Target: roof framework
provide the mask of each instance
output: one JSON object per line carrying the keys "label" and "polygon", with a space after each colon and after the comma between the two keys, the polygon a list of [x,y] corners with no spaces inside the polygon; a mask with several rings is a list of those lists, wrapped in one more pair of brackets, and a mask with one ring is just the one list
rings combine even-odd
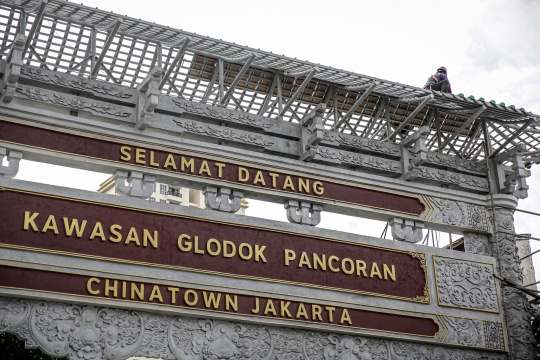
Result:
{"label": "roof framework", "polygon": [[25,64],[126,86],[135,87],[144,80],[153,66],[163,67],[165,76],[160,86],[163,94],[180,97],[188,100],[223,106],[284,121],[298,122],[317,105],[326,104],[325,127],[330,130],[383,141],[399,142],[422,125],[432,128],[427,144],[430,150],[474,160],[484,159],[486,147],[491,157],[520,143],[527,144],[529,151],[524,161],[527,166],[540,161],[540,156],[535,150],[540,148],[540,122],[537,116],[522,109],[431,91],[303,61],[135,19],[61,0],[13,0],[0,2],[0,56],[6,58],[16,34],[23,31],[27,37],[25,56]]}

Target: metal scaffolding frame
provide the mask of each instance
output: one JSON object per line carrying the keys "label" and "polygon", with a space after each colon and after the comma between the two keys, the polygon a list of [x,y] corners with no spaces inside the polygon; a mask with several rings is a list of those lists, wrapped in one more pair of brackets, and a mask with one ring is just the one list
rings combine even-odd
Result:
{"label": "metal scaffolding frame", "polygon": [[[16,33],[26,34],[24,64],[50,69],[62,73],[74,73],[81,77],[135,87],[143,81],[154,66],[162,66],[164,73],[160,86],[162,94],[239,110],[279,120],[297,122],[317,105],[323,103],[327,105],[323,121],[327,130],[398,143],[412,132],[425,125],[433,129],[427,141],[428,149],[473,160],[485,159],[483,143],[488,142],[491,156],[518,143],[525,143],[532,152],[540,147],[540,121],[538,116],[522,109],[428,90],[316,64],[128,17],[62,0],[12,0],[0,2],[0,56],[3,60],[8,56]],[[525,166],[540,162],[540,157],[533,154],[524,157]],[[485,139],[485,132],[480,130],[485,119],[490,139]]]}

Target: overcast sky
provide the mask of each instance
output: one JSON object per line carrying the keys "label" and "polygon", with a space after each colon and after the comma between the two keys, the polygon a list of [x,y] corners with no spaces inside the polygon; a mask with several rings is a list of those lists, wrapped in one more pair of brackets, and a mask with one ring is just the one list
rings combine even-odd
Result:
{"label": "overcast sky", "polygon": [[[84,4],[90,6],[184,30],[346,70],[421,87],[438,66],[446,66],[453,91],[500,102],[540,114],[540,21],[540,1],[513,0],[421,1],[408,0],[386,1],[335,0],[329,1],[286,1],[222,0],[188,1],[86,0]],[[18,178],[92,190],[96,190],[99,185],[109,174],[82,173],[78,171],[22,161]],[[383,223],[323,213],[323,220],[320,226],[379,237],[384,227]],[[537,164],[529,181],[532,190],[528,199],[520,202],[520,208],[540,212],[540,171]],[[281,205],[269,205],[252,201],[247,213],[253,216],[268,217],[286,221],[285,213]],[[517,231],[540,237],[540,218],[518,214],[516,223]],[[540,261],[535,261],[538,275],[540,271]],[[534,249],[540,248],[540,244],[532,244]],[[448,234],[440,236],[448,241]]]}

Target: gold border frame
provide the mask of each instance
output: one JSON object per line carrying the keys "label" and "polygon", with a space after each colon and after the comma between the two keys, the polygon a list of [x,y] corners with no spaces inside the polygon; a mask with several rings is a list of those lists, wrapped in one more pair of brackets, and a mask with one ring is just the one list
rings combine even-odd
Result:
{"label": "gold border frame", "polygon": [[[424,210],[419,214],[411,213],[355,203],[323,197],[315,197],[312,195],[289,192],[277,189],[262,188],[248,184],[219,179],[209,178],[193,174],[187,174],[159,168],[138,164],[133,164],[125,162],[99,158],[49,149],[0,139],[1,142],[25,147],[35,149],[48,151],[59,154],[63,154],[96,160],[167,172],[168,173],[190,177],[208,179],[237,185],[246,186],[252,189],[262,189],[290,195],[296,195],[310,197],[316,201],[321,199],[342,207],[357,209],[356,207],[361,207],[395,213],[408,215],[421,218],[428,206],[423,202],[423,195],[406,195],[396,192],[379,190],[368,186],[351,185],[340,179],[327,177],[332,180],[324,180],[316,178],[310,179],[331,182],[340,185],[394,195],[417,200],[424,206]],[[8,119],[0,118],[0,121],[3,121],[25,126],[86,138],[122,145],[112,140],[77,134],[59,130],[19,123]],[[200,155],[189,155],[192,156],[210,156],[205,160],[216,161],[224,161],[219,159],[214,159],[215,154],[177,147],[168,146],[144,141],[139,142],[153,146],[160,146],[177,151],[182,151],[191,152]],[[233,161],[233,165],[240,166],[244,163],[260,166],[266,171],[272,171],[264,168],[271,165],[226,156],[222,158]],[[125,141],[136,147],[135,140],[111,136],[95,132],[88,132],[84,130],[75,128],[63,127],[64,129],[83,132]],[[295,172],[283,167],[275,167],[275,169],[279,169],[283,174],[288,175],[308,177],[309,176],[318,176],[305,173]],[[165,152],[165,150],[147,147],[148,150],[160,151]],[[51,124],[35,121],[33,121],[47,126],[51,126]],[[354,205],[355,207],[351,206],[339,205],[339,203]],[[263,193],[257,190],[249,190],[258,193]]]}
{"label": "gold border frame", "polygon": [[441,304],[440,299],[438,288],[438,279],[436,271],[435,258],[436,257],[446,258],[459,261],[471,262],[476,263],[490,265],[492,266],[493,272],[495,274],[494,264],[486,262],[471,260],[462,259],[449,256],[439,255],[432,254],[432,259],[433,269],[435,280],[435,286],[437,297],[437,302],[438,306],[462,309],[472,311],[476,311],[490,313],[500,314],[501,310],[499,295],[499,290],[496,282],[494,280],[497,309],[496,311],[471,308],[468,308],[460,306]]}
{"label": "gold border frame", "polygon": [[[232,226],[262,230],[311,238],[315,239],[371,248],[386,251],[406,254],[414,258],[419,259],[420,265],[424,270],[425,282],[423,290],[423,296],[419,297],[411,298],[381,294],[364,291],[356,291],[352,290],[292,281],[279,280],[246,275],[242,275],[178,266],[143,262],[68,252],[56,250],[50,250],[3,243],[0,241],[0,247],[24,249],[30,249],[39,252],[102,260],[139,265],[182,270],[211,274],[222,275],[249,279],[288,284],[299,285],[314,288],[325,289],[349,293],[381,297],[415,302],[425,304],[430,304],[429,287],[429,281],[427,269],[422,262],[422,257],[424,260],[427,254],[404,250],[387,248],[382,246],[367,244],[360,244],[357,242],[330,238],[325,236],[317,236],[279,229],[275,229],[263,226],[259,226],[234,223],[227,221],[213,220],[194,216],[177,214],[129,206],[106,203],[100,201],[86,200],[74,198],[67,196],[50,194],[33,191],[0,186],[0,192],[5,191],[11,191],[17,193],[21,193],[76,202],[136,211],[146,213],[150,213],[167,216],[174,218],[183,218]],[[426,287],[429,293],[426,296]]]}
{"label": "gold border frame", "polygon": [[[27,288],[0,286],[0,289],[10,289],[28,291],[33,291],[41,293],[60,294],[76,297],[95,299],[103,299],[111,301],[119,301],[138,304],[147,304],[185,309],[192,309],[200,311],[207,311],[222,314],[228,314],[266,319],[281,320],[287,321],[291,320],[296,322],[312,324],[319,324],[320,322],[282,318],[278,317],[266,316],[238,313],[216,310],[177,305],[164,304],[160,303],[155,303],[147,301],[137,301],[125,299],[104,297],[104,296],[81,295],[62,292],[58,292],[46,290],[39,290]],[[407,333],[367,328],[347,326],[337,324],[325,323],[320,323],[329,326],[336,326],[348,329],[358,329],[395,334],[401,334],[436,339],[441,330],[441,325],[432,317],[394,313],[390,313],[386,311],[352,308],[347,309],[349,310],[368,311],[383,314],[388,314],[413,318],[420,318],[432,320],[438,326],[439,330],[432,336]],[[2,266],[43,271],[47,272],[69,274],[66,272],[43,269],[38,269],[30,267],[6,265]],[[274,298],[266,296],[266,298],[274,300],[286,300],[284,299]],[[260,297],[255,295],[241,294],[247,296]],[[77,275],[91,277],[91,275],[75,274]],[[116,279],[112,278],[112,280],[127,281],[127,280]],[[164,286],[166,285],[153,283],[152,285],[159,285]],[[290,300],[285,301],[295,301],[300,303],[302,301]],[[419,313],[425,315],[432,315],[427,313]],[[203,289],[197,289],[195,290],[206,291]],[[211,291],[223,293],[223,291]],[[326,305],[320,303],[314,305]],[[319,331],[326,331],[320,328]],[[241,295],[237,294],[232,293],[232,295]],[[140,283],[140,281],[131,281]],[[147,310],[140,310],[141,311],[149,311]],[[98,277],[105,278],[103,276]],[[346,307],[340,307],[346,309]]]}

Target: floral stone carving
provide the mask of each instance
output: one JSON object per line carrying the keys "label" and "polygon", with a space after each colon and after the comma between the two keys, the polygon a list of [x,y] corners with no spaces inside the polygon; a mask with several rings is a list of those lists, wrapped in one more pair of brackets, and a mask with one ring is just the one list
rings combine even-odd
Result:
{"label": "floral stone carving", "polygon": [[[53,302],[0,297],[0,332],[10,332],[25,340],[27,347],[40,348],[48,354],[57,357],[68,356],[70,360],[120,360],[140,356],[173,360],[315,360],[401,360],[479,359],[504,360],[507,354],[413,342],[395,341],[364,336],[312,331],[218,320],[155,314],[147,312],[75,305]],[[490,332],[485,335],[486,343],[493,344],[493,348],[501,349],[501,339],[497,322],[483,325]],[[478,343],[472,332],[477,326],[469,327],[466,319],[458,327],[471,334],[451,343],[458,345]]]}
{"label": "floral stone carving", "polygon": [[434,256],[439,304],[443,306],[449,306],[497,312],[499,310],[496,286],[494,281],[493,272],[493,266],[489,264],[478,263]]}

